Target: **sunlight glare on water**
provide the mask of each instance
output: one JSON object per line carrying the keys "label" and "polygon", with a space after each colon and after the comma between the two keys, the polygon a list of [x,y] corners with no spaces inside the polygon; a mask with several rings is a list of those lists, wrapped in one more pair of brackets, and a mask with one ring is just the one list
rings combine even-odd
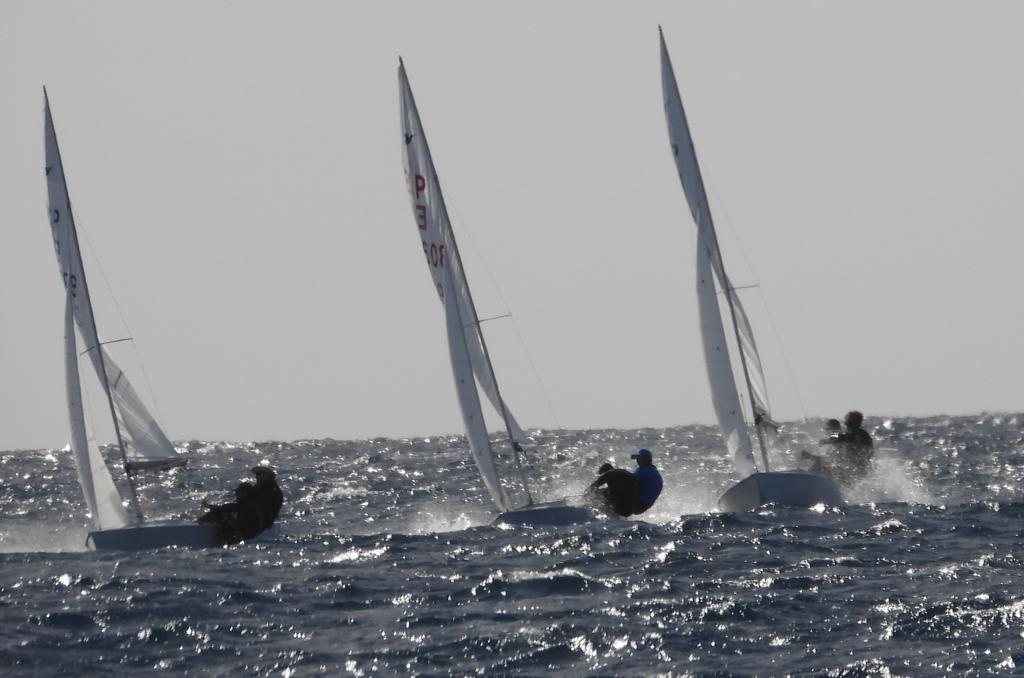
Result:
{"label": "sunlight glare on water", "polygon": [[[287,500],[276,539],[199,552],[175,549],[138,553],[86,552],[87,523],[69,452],[25,451],[0,453],[4,514],[0,526],[0,624],[0,663],[24,675],[65,675],[93,671],[129,675],[143,669],[256,675],[539,673],[642,675],[654,673],[815,674],[830,675],[1012,673],[1024,662],[1024,568],[1019,553],[1024,437],[1017,416],[983,416],[871,421],[876,444],[876,472],[851,492],[849,506],[799,509],[771,505],[746,514],[719,514],[716,499],[736,479],[714,428],[698,426],[662,429],[533,432],[537,447],[525,456],[539,501],[581,494],[605,459],[626,467],[633,449],[649,447],[666,480],[658,505],[638,519],[611,519],[567,527],[491,527],[495,515],[461,437],[242,443],[190,442],[188,469],[144,478],[140,490],[149,517],[188,519],[198,514],[200,501],[221,502],[256,463],[266,460],[277,469]],[[787,426],[772,455],[774,468],[789,468],[820,433],[809,424]]]}

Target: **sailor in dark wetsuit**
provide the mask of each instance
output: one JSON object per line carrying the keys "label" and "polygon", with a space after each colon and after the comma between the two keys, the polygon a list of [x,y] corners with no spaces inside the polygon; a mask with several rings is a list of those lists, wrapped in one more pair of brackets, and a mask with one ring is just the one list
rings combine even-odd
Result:
{"label": "sailor in dark wetsuit", "polygon": [[605,463],[600,470],[601,475],[588,487],[588,494],[595,496],[606,507],[619,516],[625,517],[643,513],[653,505],[660,494],[663,484],[660,474],[653,465],[651,452],[646,449],[641,449],[630,456],[637,461],[638,467],[633,474],[623,469],[616,469]]}
{"label": "sailor in dark wetsuit", "polygon": [[212,506],[204,503],[205,513],[196,520],[201,524],[216,525],[219,533],[227,544],[251,539],[272,525],[283,503],[283,496],[277,484],[274,472],[269,467],[257,466],[251,470],[257,480],[256,486],[245,480],[235,488],[235,501],[227,504]]}
{"label": "sailor in dark wetsuit", "polygon": [[268,466],[256,466],[250,471],[255,475],[257,482],[255,488],[257,500],[260,504],[264,519],[264,529],[269,528],[275,521],[283,504],[283,494],[277,483],[275,471]]}
{"label": "sailor in dark wetsuit", "polygon": [[595,498],[603,507],[620,516],[625,517],[633,514],[636,494],[636,481],[632,473],[624,469],[617,469],[606,463],[599,468],[599,477],[588,487],[587,494]]}
{"label": "sailor in dark wetsuit", "polygon": [[858,411],[849,411],[844,419],[847,432],[819,441],[823,444],[828,444],[834,447],[836,455],[832,464],[834,475],[844,483],[850,483],[858,481],[864,478],[870,470],[873,457],[873,442],[869,433],[862,428],[863,414]]}
{"label": "sailor in dark wetsuit", "polygon": [[253,538],[264,529],[265,518],[256,487],[248,481],[243,481],[235,488],[235,501],[227,504],[211,506],[203,503],[207,511],[196,520],[201,524],[208,524],[216,526],[221,537],[226,543],[235,543]]}

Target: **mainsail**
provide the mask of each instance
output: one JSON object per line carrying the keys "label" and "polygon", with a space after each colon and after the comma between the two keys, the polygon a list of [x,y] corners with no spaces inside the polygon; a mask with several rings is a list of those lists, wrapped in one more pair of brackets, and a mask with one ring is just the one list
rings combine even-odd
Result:
{"label": "mainsail", "polygon": [[750,438],[745,424],[725,338],[725,331],[715,281],[728,303],[757,431],[761,444],[764,470],[768,470],[764,431],[771,421],[766,384],[752,329],[744,309],[725,272],[707,197],[692,138],[663,35],[659,28],[663,96],[672,151],[686,199],[698,230],[696,251],[698,296],[705,359],[715,412],[729,451],[739,472],[745,476],[755,470]]}
{"label": "mainsail", "polygon": [[445,310],[452,367],[461,410],[473,456],[494,502],[502,512],[511,508],[494,461],[494,454],[488,439],[476,383],[480,387],[504,421],[515,461],[529,502],[529,491],[519,457],[520,448],[528,440],[500,394],[452,230],[438,179],[404,66],[400,59],[399,74],[405,172],[415,220],[432,279]]}
{"label": "mainsail", "polygon": [[122,430],[129,440],[123,442],[126,469],[141,468],[160,468],[183,464],[184,462],[145,406],[122,371],[113,361],[100,344],[86,286],[65,177],[48,100],[45,106],[45,141],[46,171],[50,221],[59,265],[64,284],[73,291],[73,305],[74,319],[85,344],[84,350],[89,356],[99,380],[108,389],[114,405],[119,437]]}

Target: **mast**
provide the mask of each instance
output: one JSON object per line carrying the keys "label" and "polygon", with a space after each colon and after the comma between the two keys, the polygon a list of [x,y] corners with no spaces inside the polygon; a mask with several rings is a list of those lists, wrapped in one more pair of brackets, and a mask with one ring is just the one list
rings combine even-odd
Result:
{"label": "mast", "polygon": [[[509,419],[507,408],[502,397],[498,383],[468,281],[464,280],[465,284],[461,286],[465,293],[472,317],[472,324],[480,343],[489,377],[494,386],[497,401],[497,405],[513,455],[514,462],[527,498],[527,506],[534,503],[526,474],[522,466],[520,454],[521,447],[515,439]],[[459,269],[465,277],[465,269],[448,214],[445,200],[440,181],[433,163],[428,140],[423,133],[422,140],[430,161],[429,166],[434,176],[432,177],[438,188],[437,192],[441,210],[445,216],[446,234],[452,248]],[[410,101],[417,121],[421,121],[416,102],[405,74],[406,85],[410,93]],[[445,299],[444,303],[459,303],[457,293],[455,299]],[[400,66],[404,75],[404,64],[400,56]]]}
{"label": "mast", "polygon": [[[77,261],[85,301],[92,319],[91,336],[85,338],[94,344],[85,351],[96,350],[100,369],[101,382],[105,393],[114,427],[123,467],[130,489],[131,503],[138,522],[143,522],[144,518],[133,478],[129,471],[126,450],[110,388],[102,347],[100,343],[83,262],[71,205],[70,195],[56,132],[48,99],[48,95],[44,86],[44,97],[46,108],[46,113],[50,120],[50,126],[54,139],[54,144],[60,169],[62,182],[67,202],[66,208],[68,213]],[[64,284],[70,284],[69,280]]]}

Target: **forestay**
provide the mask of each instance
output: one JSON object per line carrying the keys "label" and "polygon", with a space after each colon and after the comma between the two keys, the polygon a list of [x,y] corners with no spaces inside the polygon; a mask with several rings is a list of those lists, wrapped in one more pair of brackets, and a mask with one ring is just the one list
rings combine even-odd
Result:
{"label": "forestay", "polygon": [[48,101],[45,108],[45,145],[47,185],[51,227],[61,275],[65,286],[72,290],[74,318],[85,345],[84,350],[89,356],[98,378],[108,385],[115,407],[117,420],[121,430],[127,433],[129,445],[125,446],[126,461],[141,466],[158,466],[169,461],[177,461],[178,456],[173,446],[143,403],[122,371],[99,344],[98,334],[90,305],[87,300],[81,261],[64,173]]}
{"label": "forestay", "polygon": [[724,270],[705,188],[671,62],[662,34],[660,41],[663,96],[672,151],[684,192],[698,232],[696,253],[698,295],[704,353],[714,407],[721,431],[738,470],[743,476],[755,470],[750,439],[744,420],[725,338],[725,332],[715,284],[723,291],[729,305],[752,405],[755,423],[759,428],[771,420],[766,385],[760,359],[748,318]]}
{"label": "forestay", "polygon": [[[526,443],[527,439],[510,410],[501,397],[480,331],[479,323],[452,230],[438,179],[404,66],[400,60],[399,73],[405,173],[415,219],[426,259],[434,284],[445,310],[452,367],[461,410],[473,456],[493,500],[500,510],[512,508],[502,486],[488,438],[476,384],[481,388],[505,423],[515,459],[519,465],[518,446]],[[524,489],[529,493],[523,476]]]}

